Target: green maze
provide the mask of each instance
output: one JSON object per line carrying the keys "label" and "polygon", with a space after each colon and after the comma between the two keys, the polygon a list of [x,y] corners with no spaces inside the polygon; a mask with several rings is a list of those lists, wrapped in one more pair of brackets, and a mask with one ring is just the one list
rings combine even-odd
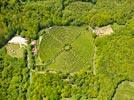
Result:
{"label": "green maze", "polygon": [[39,57],[40,57],[43,64],[45,65],[46,69],[51,70],[59,71],[64,72],[74,72],[79,70],[83,68],[87,68],[91,63],[92,58],[93,54],[93,47],[94,49],[92,34],[91,36],[91,32],[84,27],[77,27],[71,26],[67,27],[63,26],[61,27],[55,26],[50,29],[47,30],[41,43],[39,51]]}

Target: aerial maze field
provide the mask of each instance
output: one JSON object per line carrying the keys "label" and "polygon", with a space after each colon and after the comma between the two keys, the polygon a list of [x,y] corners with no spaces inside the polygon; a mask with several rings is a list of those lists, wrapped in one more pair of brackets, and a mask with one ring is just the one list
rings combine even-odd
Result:
{"label": "aerial maze field", "polygon": [[48,29],[43,37],[43,39],[41,42],[39,49],[39,56],[43,65],[48,69],[56,71],[67,72],[73,72],[78,71],[81,69],[90,67],[92,60],[94,49],[94,44],[93,42],[94,40],[90,31],[84,27],[68,27],[64,26],[60,27],[56,26],[49,29]]}
{"label": "aerial maze field", "polygon": [[[0,0],[0,100],[134,100],[134,4],[133,0]],[[8,42],[16,36],[22,39],[27,40],[26,45],[22,45]],[[108,36],[106,33],[112,31]]]}

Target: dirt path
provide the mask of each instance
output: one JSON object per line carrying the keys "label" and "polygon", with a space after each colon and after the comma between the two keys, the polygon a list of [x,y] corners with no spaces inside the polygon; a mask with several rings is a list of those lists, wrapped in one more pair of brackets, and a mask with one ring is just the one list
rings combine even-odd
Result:
{"label": "dirt path", "polygon": [[93,62],[93,75],[96,75],[96,56],[97,48],[96,45],[94,49]]}
{"label": "dirt path", "polygon": [[39,39],[39,46],[42,40],[43,36],[40,36]]}
{"label": "dirt path", "polygon": [[56,74],[56,71],[48,71],[50,72],[43,71],[39,71],[31,70],[31,72],[34,72],[38,74],[44,74],[49,73]]}
{"label": "dirt path", "polygon": [[[27,53],[29,53],[27,54],[27,67],[30,70],[29,77],[30,78],[30,85],[32,83],[32,73],[31,70],[33,69],[31,68],[33,65],[31,61],[32,61],[32,57],[31,56],[33,56],[31,52],[32,52],[31,49],[29,47],[27,47]],[[28,45],[29,46],[29,45]]]}

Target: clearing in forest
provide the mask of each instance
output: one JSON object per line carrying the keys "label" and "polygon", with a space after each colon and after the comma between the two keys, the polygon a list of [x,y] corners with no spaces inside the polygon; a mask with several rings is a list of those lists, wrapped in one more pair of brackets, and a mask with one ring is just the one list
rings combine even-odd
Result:
{"label": "clearing in forest", "polygon": [[126,82],[124,82],[121,84],[120,85],[117,89],[116,93],[113,99],[114,100],[134,100],[134,94],[133,96],[134,92],[134,82],[124,81]]}
{"label": "clearing in forest", "polygon": [[80,27],[70,26],[69,27],[63,26],[61,27],[55,26],[50,29],[48,29],[44,35],[42,42],[41,42],[38,55],[41,60],[41,63],[44,65],[45,69],[58,71],[67,72],[74,72],[84,68],[86,68],[91,64],[93,55],[94,47],[93,40],[91,32],[84,27]]}
{"label": "clearing in forest", "polygon": [[20,58],[24,57],[24,52],[25,48],[24,47],[20,47],[20,45],[18,44],[7,44],[6,46],[7,54],[11,56],[12,57]]}
{"label": "clearing in forest", "polygon": [[109,24],[108,26],[100,27],[101,28],[97,27],[96,27],[94,31],[96,34],[96,35],[101,36],[109,35],[114,32],[111,26]]}

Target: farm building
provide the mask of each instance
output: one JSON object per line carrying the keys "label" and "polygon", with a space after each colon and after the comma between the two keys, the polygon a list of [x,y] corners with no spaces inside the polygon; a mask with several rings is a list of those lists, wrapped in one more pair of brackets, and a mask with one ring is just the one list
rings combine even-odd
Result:
{"label": "farm building", "polygon": [[16,36],[12,38],[8,43],[13,44],[26,45],[27,45],[27,40],[24,38],[20,36]]}
{"label": "farm building", "polygon": [[102,28],[96,27],[94,31],[96,34],[96,35],[101,36],[105,35],[109,35],[114,32],[111,26],[112,25],[107,25],[109,26],[101,27]]}

